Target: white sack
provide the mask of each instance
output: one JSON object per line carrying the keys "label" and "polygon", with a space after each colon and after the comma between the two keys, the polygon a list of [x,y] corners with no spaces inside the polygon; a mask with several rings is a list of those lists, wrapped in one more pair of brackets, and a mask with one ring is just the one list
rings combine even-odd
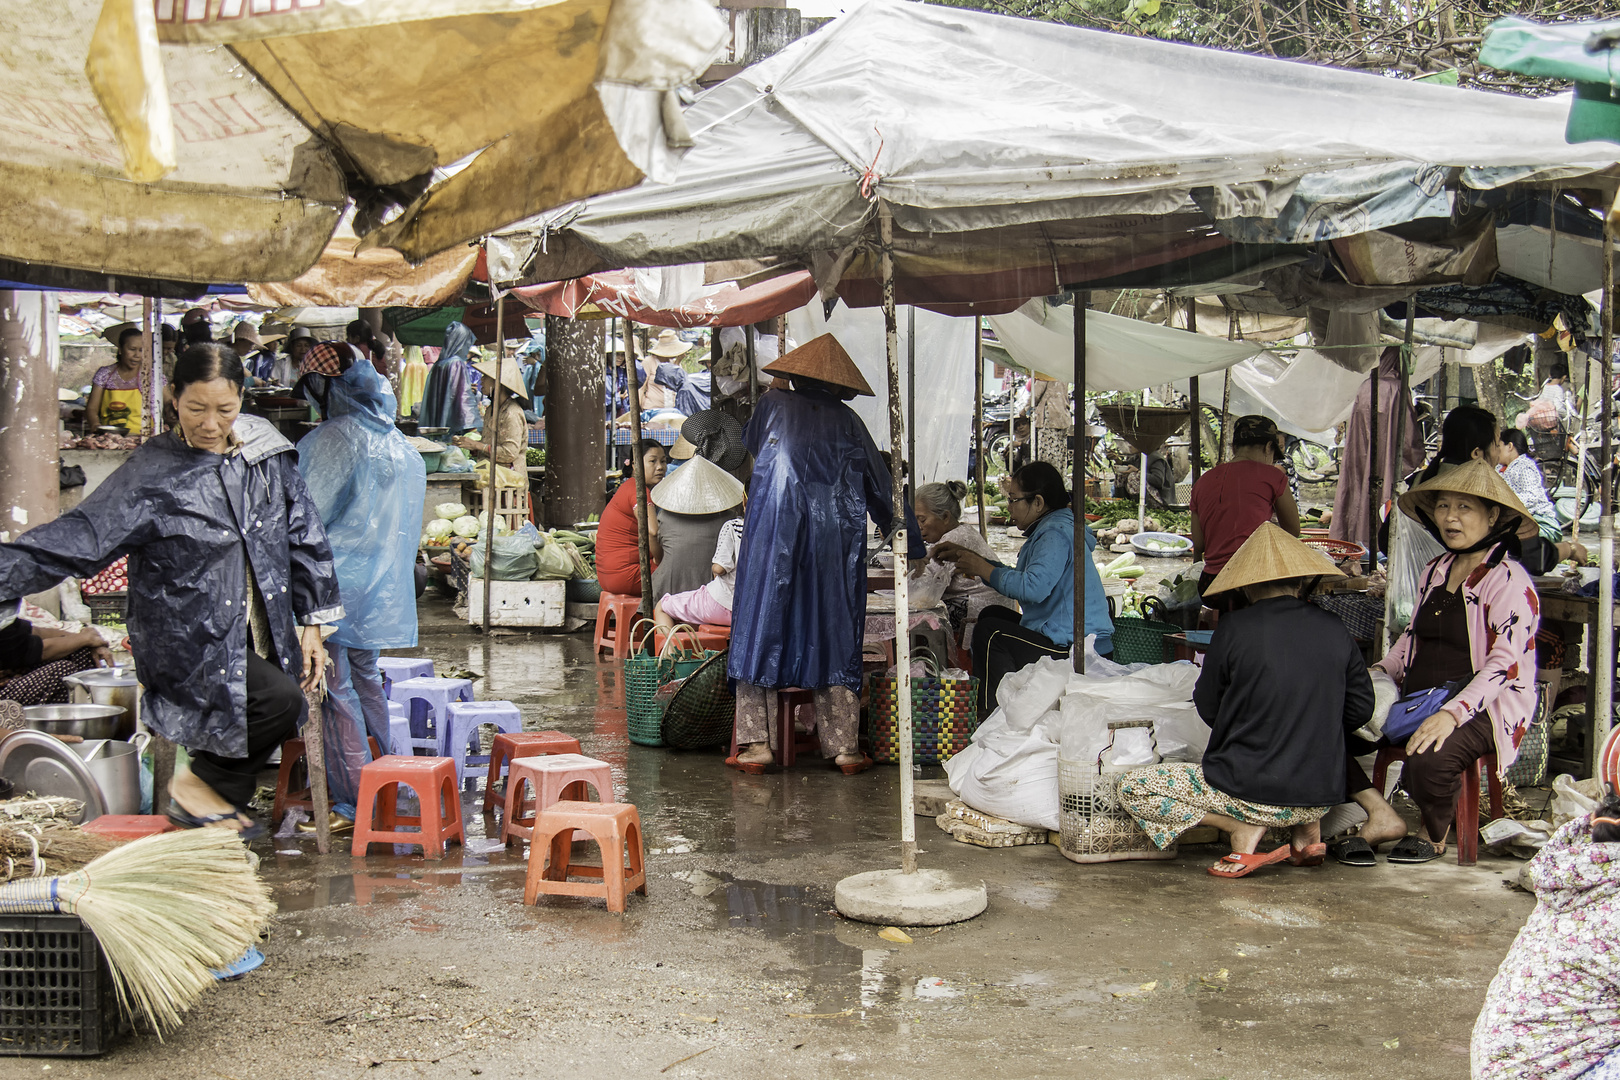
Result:
{"label": "white sack", "polygon": [[1048,738],[1046,724],[1037,724],[1027,732],[1016,732],[1009,727],[1002,709],[997,709],[981,724],[969,746],[945,762],[946,776],[953,792],[971,808],[1027,826],[1057,830],[1059,826],[1058,746]]}
{"label": "white sack", "polygon": [[1369,670],[1375,696],[1375,707],[1369,722],[1357,732],[1371,741],[1376,741],[1381,737],[1384,724],[1393,705],[1401,696],[1400,688],[1389,674],[1382,669],[1374,668]]}
{"label": "white sack", "polygon": [[1004,676],[995,698],[1011,729],[1021,732],[1028,732],[1042,716],[1054,709],[1067,688],[1070,677],[1074,674],[1069,661],[1057,658],[1043,657],[1021,669]]}
{"label": "white sack", "polygon": [[1109,742],[1108,723],[1141,719],[1152,720],[1160,757],[1170,761],[1200,762],[1210,734],[1190,700],[1200,670],[1193,664],[1152,665],[1134,674],[1116,677],[1070,676],[1069,690],[1060,704],[1062,719],[1060,731],[1063,758],[1073,761],[1094,762]]}

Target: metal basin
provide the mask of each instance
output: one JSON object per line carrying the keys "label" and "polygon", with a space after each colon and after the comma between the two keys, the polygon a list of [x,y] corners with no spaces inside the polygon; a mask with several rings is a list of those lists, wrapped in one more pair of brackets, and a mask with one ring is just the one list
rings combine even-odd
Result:
{"label": "metal basin", "polygon": [[23,710],[25,727],[53,735],[70,735],[90,740],[115,739],[126,712],[122,707],[90,704],[70,704],[27,707]]}

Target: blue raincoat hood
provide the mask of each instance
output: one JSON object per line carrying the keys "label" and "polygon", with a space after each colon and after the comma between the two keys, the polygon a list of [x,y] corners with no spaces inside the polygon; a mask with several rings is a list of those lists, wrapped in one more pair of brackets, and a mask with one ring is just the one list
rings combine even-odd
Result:
{"label": "blue raincoat hood", "polygon": [[408,648],[418,643],[414,563],[421,533],[426,482],[424,460],[392,423],[397,403],[385,380],[370,363],[358,363],[329,383],[327,420],[298,443],[299,467],[331,545],[345,613],[330,641],[354,649]]}
{"label": "blue raincoat hood", "polygon": [[477,428],[481,422],[479,409],[478,382],[467,359],[475,339],[473,332],[461,322],[451,322],[445,330],[445,345],[439,359],[430,367],[419,412],[421,427],[445,427],[457,434]]}

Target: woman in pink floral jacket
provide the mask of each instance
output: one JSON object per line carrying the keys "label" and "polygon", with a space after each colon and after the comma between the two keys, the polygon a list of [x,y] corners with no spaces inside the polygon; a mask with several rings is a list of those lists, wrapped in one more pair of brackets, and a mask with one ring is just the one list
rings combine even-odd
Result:
{"label": "woman in pink floral jacket", "polygon": [[1527,868],[1538,902],[1496,974],[1472,1034],[1472,1080],[1613,1080],[1620,1077],[1620,842],[1619,805],[1611,799],[1596,814],[1577,818],[1560,827]]}
{"label": "woman in pink floral jacket", "polygon": [[1512,764],[1537,707],[1535,637],[1539,624],[1539,601],[1529,574],[1510,554],[1518,551],[1515,531],[1529,516],[1509,486],[1486,463],[1477,461],[1445,470],[1401,496],[1400,510],[1424,526],[1449,550],[1426,566],[1412,621],[1377,667],[1388,673],[1405,694],[1444,686],[1455,690],[1442,709],[1428,717],[1406,741],[1402,784],[1420,809],[1421,835],[1408,837],[1406,825],[1353,759],[1372,750],[1362,739],[1351,739],[1348,795],[1367,810],[1370,818],[1357,838],[1333,849],[1342,863],[1371,866],[1376,845],[1396,839],[1389,862],[1423,863],[1443,855],[1463,775],[1470,765],[1491,753],[1500,774]]}

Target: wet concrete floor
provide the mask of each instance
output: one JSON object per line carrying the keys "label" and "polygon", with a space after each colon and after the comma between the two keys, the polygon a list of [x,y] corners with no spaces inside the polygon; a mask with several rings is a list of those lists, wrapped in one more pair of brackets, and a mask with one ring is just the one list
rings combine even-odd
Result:
{"label": "wet concrete floor", "polygon": [[278,905],[260,970],[209,994],[170,1040],[129,1039],[97,1062],[14,1060],[0,1066],[0,1076],[219,1078],[403,1076],[571,1077],[1161,1077],[1166,1078],[1467,1077],[1469,1033],[1491,976],[1534,901],[1504,884],[1523,864],[1487,856],[1476,866],[1269,868],[1244,881],[1214,881],[1203,871],[1225,848],[1187,847],[1174,862],[1076,866],[1051,846],[986,850],[959,844],[919,817],[921,863],[987,883],[990,909],[978,919],[894,943],[834,912],[831,891],[841,876],[897,863],[899,778],[891,767],[847,779],[810,757],[789,773],[750,778],[726,769],[716,752],[684,753],[629,745],[613,667],[594,663],[586,634],[479,636],[453,621],[441,599],[424,610],[422,656],[479,673],[478,697],[516,701],[529,729],[559,728],[612,767],[617,797],[637,804],[647,833],[649,898],[632,897],[627,915],[607,914],[599,902],[565,899],[523,907],[524,856],[483,838],[485,819],[467,794],[469,843],[436,862],[409,853],[317,856],[311,837],[258,844]]}

